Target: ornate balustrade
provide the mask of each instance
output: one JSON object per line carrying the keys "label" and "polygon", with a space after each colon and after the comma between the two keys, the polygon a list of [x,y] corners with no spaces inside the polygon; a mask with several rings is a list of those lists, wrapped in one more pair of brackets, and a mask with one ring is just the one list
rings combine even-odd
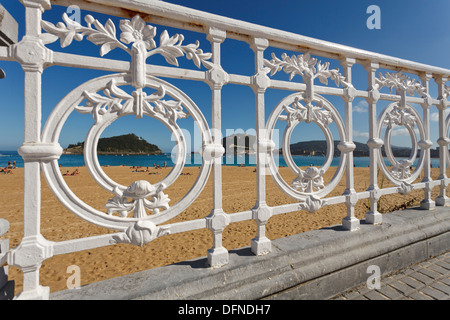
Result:
{"label": "ornate balustrade", "polygon": [[[18,43],[0,50],[1,59],[19,61],[25,73],[25,140],[19,151],[25,162],[24,236],[21,244],[10,252],[7,262],[22,269],[24,278],[23,291],[18,298],[48,298],[49,290],[39,284],[39,269],[42,262],[52,256],[121,243],[143,245],[166,235],[207,228],[213,233],[213,246],[207,253],[209,265],[217,267],[228,263],[228,252],[222,243],[222,232],[230,223],[254,219],[257,226],[257,235],[251,242],[252,251],[256,256],[271,252],[271,241],[266,237],[265,226],[272,216],[302,210],[314,212],[323,207],[343,203],[347,206],[347,215],[342,222],[344,228],[350,231],[357,230],[360,222],[355,216],[355,206],[358,200],[369,199],[371,209],[366,215],[366,223],[377,224],[382,223],[382,215],[378,212],[377,201],[383,195],[409,192],[416,189],[424,189],[423,209],[449,204],[445,192],[449,182],[447,176],[450,117],[445,115],[450,89],[446,84],[450,76],[450,70],[429,66],[314,39],[210,14],[162,2],[146,0],[127,1],[123,0],[21,0],[26,8],[26,36]],[[103,131],[116,120],[124,116],[150,117],[162,122],[174,136],[178,150],[175,165],[168,176],[155,185],[143,180],[127,186],[117,183],[104,172],[97,159],[97,142]],[[225,214],[222,205],[222,142],[221,99],[222,89],[227,83],[251,87],[255,95],[255,122],[257,138],[257,181],[256,186],[257,202],[252,210]],[[94,123],[87,135],[84,155],[88,170],[97,183],[111,194],[104,211],[95,210],[76,196],[65,182],[59,170],[58,160],[62,152],[59,140],[61,131],[71,113],[79,113],[94,117]],[[47,241],[40,233],[40,173],[60,202],[74,214],[91,223],[118,232],[93,237],[57,242]],[[41,127],[41,81],[44,70],[54,65],[107,71],[112,73],[91,80],[75,88],[59,102]],[[364,192],[355,192],[353,172],[353,102],[356,97],[365,99],[369,106],[370,187]],[[166,189],[176,182],[186,162],[186,140],[178,121],[191,116],[202,137],[202,165],[194,185],[178,203],[172,203]],[[328,148],[324,165],[320,167],[298,168],[290,152],[291,135],[296,126],[303,122],[316,124],[323,132]],[[228,38],[246,42],[254,52],[255,69],[253,75],[232,74],[223,69],[221,62],[221,43]],[[171,83],[160,78],[172,78],[208,83],[212,93],[211,127],[193,99]],[[213,178],[213,195],[210,214],[203,219],[167,224],[163,224],[187,209],[203,189],[212,170]],[[84,16],[83,22],[77,22],[64,15],[57,21],[44,21],[41,13],[51,9],[51,5],[76,5],[85,10],[122,17],[118,26],[111,20],[101,21],[90,15]],[[430,111],[434,107],[439,113],[440,175],[436,180],[431,179],[430,158]],[[409,158],[399,161],[393,156],[390,143],[394,127],[403,127],[410,133],[413,149]],[[296,177],[293,181],[285,181],[278,171],[274,154],[274,130],[280,123],[285,126],[282,141],[282,150],[285,161]],[[91,42],[99,47],[101,57],[85,56],[49,50],[48,45],[58,41],[63,48],[77,41]],[[280,189],[297,202],[273,207],[266,204],[266,168]],[[211,46],[199,42],[185,43],[182,34],[170,35],[164,28],[153,24],[205,33]],[[352,83],[352,67],[356,64],[364,66],[368,76],[368,90],[357,90]],[[265,104],[265,95],[268,88],[293,91],[275,106]],[[340,161],[332,179],[325,184],[323,175],[331,167],[335,140],[339,140]],[[113,50],[121,50],[129,55],[128,61],[102,58]],[[341,96],[345,112],[340,112],[324,95]],[[340,196],[329,196],[345,174],[346,191]],[[378,169],[394,186],[381,189],[377,184]],[[164,57],[169,66],[150,64],[155,54]],[[430,82],[434,79],[438,86],[438,97],[431,97]],[[178,67],[181,59],[192,60],[192,69]],[[381,152],[382,145],[393,168],[386,167]],[[274,76],[281,71],[289,75],[289,80],[281,80]],[[435,199],[431,199],[431,189],[438,187],[441,194]],[[335,60],[336,66],[320,61],[315,56]],[[381,100],[391,103],[380,112]],[[382,88],[395,89],[395,93],[382,93]],[[421,114],[411,104],[421,104]],[[383,74],[376,74],[379,69],[391,70]],[[125,91],[126,85],[133,88],[132,94]],[[297,54],[277,54],[282,50]],[[414,183],[422,172],[422,182]],[[329,128],[335,125],[338,136]],[[271,112],[267,120],[265,114],[266,110]]]}

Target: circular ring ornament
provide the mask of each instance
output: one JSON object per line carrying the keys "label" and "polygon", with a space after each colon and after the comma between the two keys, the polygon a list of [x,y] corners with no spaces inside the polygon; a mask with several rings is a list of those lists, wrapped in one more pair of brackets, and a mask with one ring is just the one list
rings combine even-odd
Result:
{"label": "circular ring ornament", "polygon": [[[203,157],[201,169],[193,186],[181,200],[172,206],[168,206],[169,199],[162,191],[175,182],[184,166],[186,159],[186,143],[184,135],[176,122],[178,118],[192,116],[202,136],[204,147],[212,144],[209,127],[199,108],[185,93],[169,83],[151,76],[146,76],[146,86],[157,91],[149,96],[140,88],[130,95],[118,87],[132,85],[129,74],[123,73],[105,76],[90,80],[76,88],[60,101],[49,117],[42,133],[42,143],[57,143],[62,129],[70,114],[76,110],[82,113],[92,113],[95,122],[87,135],[84,149],[86,166],[93,179],[102,187],[115,195],[106,205],[109,214],[95,209],[85,203],[76,196],[67,185],[60,171],[57,159],[42,163],[42,170],[50,188],[62,204],[76,215],[89,222],[110,229],[124,231],[134,230],[139,225],[135,223],[148,224],[153,226],[166,222],[185,210],[200,193],[206,184],[210,172],[212,160]],[[121,117],[135,115],[139,118],[145,115],[161,121],[172,133],[177,145],[177,153],[174,167],[164,179],[153,186],[146,180],[137,181],[128,187],[118,184],[105,174],[98,161],[97,152],[97,143],[103,131],[112,123]],[[147,215],[147,209],[152,209],[153,214]],[[119,212],[121,216],[115,216],[110,212]],[[134,212],[134,217],[128,217],[129,212]],[[85,106],[79,106],[83,101],[87,101]],[[175,100],[164,100],[166,96]],[[101,90],[105,95],[98,95]],[[183,112],[183,106],[187,111]]]}
{"label": "circular ring ornament", "polygon": [[[426,141],[426,137],[424,127],[419,114],[413,107],[408,104],[403,108],[396,102],[389,105],[380,115],[377,122],[377,137],[381,138],[382,127],[387,126],[384,137],[385,151],[387,157],[392,165],[392,170],[388,169],[384,161],[381,151],[377,154],[380,168],[385,176],[395,185],[410,184],[418,178],[423,167],[425,153],[421,151],[415,170],[411,172],[411,167],[417,159],[417,151],[419,146],[423,149],[429,148],[429,145]],[[399,126],[404,126],[407,130],[411,138],[412,147],[410,155],[408,159],[403,159],[399,161],[395,158],[392,151],[391,140],[393,129]],[[419,132],[420,141],[417,140],[417,136],[415,131],[416,125]]]}
{"label": "circular ring ornament", "polygon": [[[273,141],[273,135],[276,124],[278,120],[286,121],[287,125],[283,135],[282,146],[282,152],[286,163],[292,172],[298,177],[289,185],[281,176],[277,168],[272,152],[268,152],[268,165],[273,179],[280,189],[291,197],[300,201],[310,201],[311,197],[314,199],[325,197],[336,187],[344,172],[348,149],[342,148],[342,154],[336,171],[329,183],[325,187],[322,176],[330,168],[334,154],[334,141],[329,125],[334,122],[338,130],[339,136],[341,141],[345,141],[345,132],[343,122],[338,112],[330,102],[321,96],[316,94],[312,100],[307,100],[304,93],[294,93],[284,99],[278,104],[269,117],[267,124],[266,131],[268,141]],[[296,165],[292,157],[290,149],[290,142],[292,133],[296,126],[303,121],[307,123],[313,122],[320,127],[323,132],[326,139],[327,147],[327,151],[325,163],[319,168],[315,167],[309,167],[303,170]]]}

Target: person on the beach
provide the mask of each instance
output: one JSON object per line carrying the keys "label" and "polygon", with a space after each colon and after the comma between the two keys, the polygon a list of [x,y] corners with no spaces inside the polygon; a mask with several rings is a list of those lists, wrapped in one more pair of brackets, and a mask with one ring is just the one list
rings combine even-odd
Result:
{"label": "person on the beach", "polygon": [[5,174],[13,174],[13,172],[9,169],[6,167],[4,168],[2,168],[2,170],[0,172],[3,172]]}

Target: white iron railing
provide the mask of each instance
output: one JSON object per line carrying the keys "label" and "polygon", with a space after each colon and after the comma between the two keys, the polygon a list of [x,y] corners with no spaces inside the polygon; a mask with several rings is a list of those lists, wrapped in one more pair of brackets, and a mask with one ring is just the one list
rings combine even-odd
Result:
{"label": "white iron railing", "polygon": [[[377,200],[383,195],[424,189],[423,209],[449,204],[445,193],[449,180],[446,176],[449,139],[447,135],[450,119],[445,117],[450,88],[445,85],[450,76],[450,70],[425,65],[318,40],[157,1],[145,0],[21,0],[26,8],[26,35],[19,43],[0,50],[1,59],[20,62],[25,73],[25,141],[18,151],[25,161],[24,212],[24,236],[20,245],[9,252],[8,263],[22,269],[24,278],[23,291],[18,298],[48,298],[49,290],[39,284],[39,269],[43,261],[53,256],[120,243],[142,245],[165,235],[207,228],[213,233],[213,246],[207,253],[209,266],[220,266],[228,263],[228,251],[222,246],[222,232],[230,223],[248,220],[257,221],[257,235],[251,242],[252,253],[262,255],[271,251],[271,241],[265,236],[265,225],[272,216],[302,210],[315,211],[322,207],[343,203],[347,205],[347,215],[342,222],[344,229],[357,230],[360,223],[353,211],[358,200],[370,199],[370,210],[366,215],[366,222],[373,224],[381,224],[382,217],[377,208]],[[147,116],[161,121],[175,136],[178,150],[176,162],[170,174],[160,182],[153,185],[146,181],[137,181],[129,186],[120,185],[107,176],[98,163],[96,146],[101,133],[112,123],[121,117],[131,115],[141,118]],[[225,214],[222,208],[222,165],[221,90],[226,83],[252,87],[255,95],[255,117],[257,140],[257,202],[252,210]],[[66,184],[59,170],[58,160],[63,151],[58,142],[61,130],[71,112],[91,114],[95,121],[88,134],[85,145],[85,159],[88,170],[97,183],[112,194],[105,212],[96,210],[79,199]],[[40,208],[41,172],[58,199],[72,212],[90,223],[118,231],[117,233],[60,242],[47,241],[40,233]],[[45,69],[55,65],[108,71],[112,74],[90,80],[76,88],[62,99],[41,128],[41,78]],[[176,120],[189,116],[193,118],[202,138],[202,166],[195,184],[177,204],[169,204],[165,191],[179,176],[186,160],[186,140]],[[353,172],[353,135],[352,102],[357,97],[366,99],[369,105],[370,188],[363,192],[355,192]],[[325,163],[321,168],[311,167],[303,170],[294,163],[289,148],[292,131],[301,122],[313,122],[321,128],[326,138],[328,149]],[[221,43],[227,38],[247,42],[254,52],[255,75],[228,74],[221,66]],[[211,127],[193,100],[174,85],[159,79],[164,77],[209,83],[212,94],[212,116]],[[85,10],[122,17],[119,27],[111,21],[99,21],[89,14],[81,24],[63,16],[61,21],[42,21],[42,13],[52,5],[76,5]],[[206,218],[170,224],[162,224],[187,209],[204,188],[211,170],[213,175],[212,213]],[[53,51],[45,46],[58,40],[66,47],[74,40],[92,42],[99,46],[102,55],[112,50],[122,50],[129,54],[129,62]],[[437,107],[439,119],[440,175],[437,180],[431,180],[430,157],[430,111]],[[413,145],[411,157],[398,162],[392,154],[390,144],[392,129],[397,126],[404,126],[411,135]],[[279,122],[285,123],[282,145],[283,155],[288,166],[297,178],[287,182],[280,176],[275,163],[273,133]],[[170,37],[166,31],[158,30],[149,23],[204,33],[211,44],[211,53],[204,52],[199,43],[183,44],[180,34]],[[266,168],[280,189],[298,202],[271,207],[266,204]],[[340,162],[332,179],[325,185],[322,177],[332,163],[334,141],[330,124],[336,125],[339,137]],[[291,90],[292,94],[281,100],[266,120],[265,92],[269,88]],[[368,90],[356,90],[352,84],[352,66],[362,64],[368,74]],[[341,96],[345,106],[345,114],[341,114],[323,95]],[[346,173],[346,192],[339,196],[327,197]],[[148,57],[161,54],[172,67],[148,64]],[[343,69],[343,73],[317,60],[312,56],[319,56],[337,61]],[[378,167],[394,187],[380,189],[377,184]],[[193,70],[178,67],[178,59],[190,59],[197,68]],[[385,167],[380,148],[384,145],[393,169]],[[272,76],[281,71],[288,73],[293,81],[277,80]],[[432,97],[429,90],[432,78],[438,84],[438,97]],[[292,56],[274,54],[271,48],[298,52]],[[377,116],[377,101],[390,101],[389,105]],[[435,199],[430,198],[433,187],[440,187],[440,195]],[[395,94],[380,93],[383,86],[395,90]],[[424,114],[420,114],[410,104],[420,104]],[[132,86],[135,90],[129,95],[122,86]],[[375,74],[378,69],[392,70],[384,75]],[[159,45],[155,41],[157,32],[161,32]],[[417,157],[418,161],[414,171],[410,168]],[[422,172],[423,181],[414,183]],[[154,92],[148,96],[144,90],[149,88]],[[407,74],[418,76],[420,80],[415,80]],[[336,84],[328,86],[328,80]]]}

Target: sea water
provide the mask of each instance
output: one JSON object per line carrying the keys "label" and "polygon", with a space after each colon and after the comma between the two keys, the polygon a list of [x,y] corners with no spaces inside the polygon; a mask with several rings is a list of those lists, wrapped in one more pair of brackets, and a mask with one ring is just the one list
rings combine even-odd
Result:
{"label": "sea water", "polygon": [[[168,154],[157,155],[99,155],[98,159],[100,166],[138,166],[145,167],[164,166],[164,164],[170,167],[174,165],[175,155]],[[256,166],[256,155],[225,155],[222,160],[222,165],[236,166],[240,165],[251,166]],[[293,156],[293,160],[299,167],[314,166],[319,167],[323,165],[325,161],[325,157],[321,156]],[[24,162],[20,155],[15,151],[0,151],[0,167],[7,167],[9,160],[13,164],[15,160],[16,167],[23,168]],[[84,155],[62,155],[58,161],[60,167],[81,167],[85,165]],[[202,166],[202,157],[198,154],[191,154],[186,157],[186,166]],[[368,167],[370,163],[370,157],[354,157],[354,167]],[[274,156],[276,166],[283,167],[287,165],[282,155]],[[434,158],[430,160],[432,165],[435,168],[439,167],[439,159]],[[338,157],[333,159],[331,166],[337,167],[341,159]],[[389,160],[385,159],[386,166],[391,166]],[[417,159],[416,161],[413,166],[417,165]]]}

